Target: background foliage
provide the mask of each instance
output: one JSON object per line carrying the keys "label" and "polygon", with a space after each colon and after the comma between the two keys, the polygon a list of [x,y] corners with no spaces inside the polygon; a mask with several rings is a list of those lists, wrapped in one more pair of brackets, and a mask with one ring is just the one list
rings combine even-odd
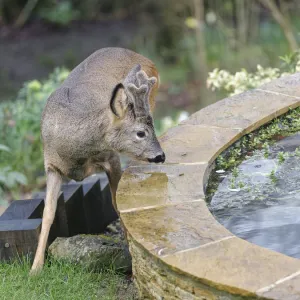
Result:
{"label": "background foliage", "polygon": [[0,147],[0,190],[7,189],[13,190],[19,183],[24,185],[36,182],[37,177],[43,175],[43,159],[40,135],[40,118],[46,100],[49,96],[62,82],[67,76],[69,72],[65,69],[56,68],[46,81],[42,81],[34,80],[24,84],[24,86],[18,94],[17,99],[13,102],[3,102],[0,106],[0,132],[2,145]]}
{"label": "background foliage", "polygon": [[280,58],[282,62],[281,66],[278,68],[264,68],[260,65],[257,65],[257,69],[254,73],[249,72],[245,69],[242,70],[233,74],[226,70],[215,69],[211,72],[209,74],[207,81],[207,87],[214,91],[220,90],[229,95],[233,95],[238,94],[247,90],[255,88],[274,79],[290,74],[297,72],[300,72],[300,54],[298,50],[295,53],[281,57]]}
{"label": "background foliage", "polygon": [[70,70],[95,50],[107,46],[119,46],[129,48],[147,56],[155,62],[159,70],[162,83],[157,99],[157,106],[155,114],[155,127],[159,134],[184,119],[190,113],[229,95],[236,94],[288,73],[300,71],[298,46],[300,41],[300,1],[291,0],[97,0],[1,0],[0,5],[0,181],[0,192],[4,190],[6,195],[18,197],[17,192],[25,192],[42,186],[44,178],[42,151],[40,137],[40,115],[47,97],[63,80]]}

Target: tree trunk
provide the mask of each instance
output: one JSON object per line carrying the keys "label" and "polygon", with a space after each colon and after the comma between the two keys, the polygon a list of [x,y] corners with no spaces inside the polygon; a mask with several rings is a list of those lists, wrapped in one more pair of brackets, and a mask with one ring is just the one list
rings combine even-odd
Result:
{"label": "tree trunk", "polygon": [[203,0],[194,0],[195,17],[198,21],[198,25],[196,29],[196,33],[197,53],[199,61],[199,70],[202,75],[200,76],[207,76],[206,54],[206,49],[204,31],[204,5]]}
{"label": "tree trunk", "polygon": [[236,4],[237,10],[236,8],[237,16],[237,33],[239,43],[241,46],[245,46],[247,41],[247,17],[248,17],[246,14],[246,4],[245,0],[236,0]]}
{"label": "tree trunk", "polygon": [[198,25],[196,29],[196,38],[197,52],[198,60],[197,77],[200,82],[199,91],[200,102],[201,107],[204,107],[211,103],[208,90],[206,86],[206,82],[208,73],[205,38],[204,31],[204,0],[193,0],[194,6],[195,17],[198,22]]}
{"label": "tree trunk", "polygon": [[274,0],[259,0],[261,4],[271,11],[273,17],[276,21],[281,27],[289,44],[290,49],[294,52],[298,49],[298,45],[295,37],[293,33],[289,18],[285,16],[284,15],[277,6]]}
{"label": "tree trunk", "polygon": [[250,12],[248,30],[248,40],[251,41],[255,39],[258,35],[259,30],[260,14],[260,8],[257,3],[258,2],[252,1],[251,0],[250,9],[249,7]]}
{"label": "tree trunk", "polygon": [[22,10],[19,16],[15,22],[13,26],[19,28],[23,26],[29,18],[33,10],[36,6],[39,0],[28,0],[26,4]]}

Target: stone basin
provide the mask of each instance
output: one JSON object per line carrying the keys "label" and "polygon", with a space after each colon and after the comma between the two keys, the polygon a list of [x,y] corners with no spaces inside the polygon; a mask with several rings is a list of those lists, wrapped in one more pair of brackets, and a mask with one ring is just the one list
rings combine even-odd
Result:
{"label": "stone basin", "polygon": [[207,181],[217,156],[241,137],[289,110],[300,105],[300,74],[298,73],[271,82],[257,89],[224,99],[197,112],[178,126],[171,129],[159,139],[168,159],[164,165],[154,165],[133,163],[124,173],[118,187],[117,198],[118,209],[126,232],[132,257],[134,277],[142,299],[240,299],[241,295],[249,299],[300,299],[300,260],[253,244],[237,237],[215,220],[204,200]]}

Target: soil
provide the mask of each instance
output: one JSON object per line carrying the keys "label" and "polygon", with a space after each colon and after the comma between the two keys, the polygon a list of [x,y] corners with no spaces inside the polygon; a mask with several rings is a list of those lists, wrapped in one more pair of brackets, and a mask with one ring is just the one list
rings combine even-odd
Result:
{"label": "soil", "polygon": [[24,82],[36,78],[40,79],[45,78],[51,73],[56,66],[65,66],[71,69],[95,51],[101,48],[110,46],[131,48],[138,28],[134,21],[128,20],[121,21],[93,22],[75,22],[68,28],[56,28],[40,23],[32,23],[20,30],[15,30],[5,27],[0,27],[0,101],[8,97],[12,97],[20,88]]}

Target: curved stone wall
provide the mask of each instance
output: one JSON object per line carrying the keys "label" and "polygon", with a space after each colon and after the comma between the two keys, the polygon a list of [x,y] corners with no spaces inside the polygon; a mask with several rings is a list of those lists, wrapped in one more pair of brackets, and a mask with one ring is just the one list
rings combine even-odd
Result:
{"label": "curved stone wall", "polygon": [[205,188],[212,165],[218,155],[243,135],[252,131],[276,117],[300,105],[300,73],[271,82],[257,89],[222,100],[197,112],[178,126],[170,130],[159,139],[166,154],[167,159],[164,165],[139,164],[130,166],[124,173],[120,182],[117,195],[117,202],[122,221],[125,227],[133,260],[133,271],[142,299],[239,299],[245,295],[250,299],[259,297],[263,299],[300,299],[300,260],[254,245],[235,236],[216,221],[208,209],[204,200]]}

